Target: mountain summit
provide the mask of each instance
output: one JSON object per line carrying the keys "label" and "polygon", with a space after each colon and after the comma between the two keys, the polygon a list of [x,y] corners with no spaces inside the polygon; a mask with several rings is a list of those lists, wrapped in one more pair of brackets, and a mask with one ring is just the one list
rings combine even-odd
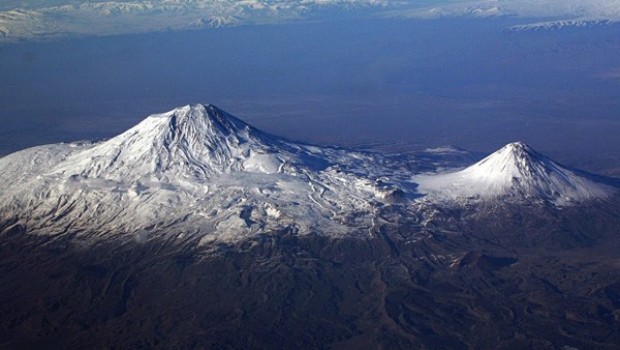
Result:
{"label": "mountain summit", "polygon": [[537,201],[546,201],[561,205],[592,199],[606,197],[611,192],[612,187],[600,181],[596,176],[569,169],[555,162],[534,150],[523,142],[515,142],[506,145],[497,151],[475,164],[460,171],[442,174],[417,176],[413,179],[419,186],[419,191],[433,198],[454,199],[484,199],[497,198],[521,200],[526,199]]}
{"label": "mountain summit", "polygon": [[169,174],[206,178],[214,174],[245,170],[267,173],[278,172],[285,163],[292,164],[300,163],[297,152],[277,138],[262,132],[214,106],[208,105],[188,105],[173,110],[167,113],[152,115],[134,127],[116,137],[81,152],[74,153],[60,164],[56,171],[66,174],[119,180],[147,175],[164,175]]}

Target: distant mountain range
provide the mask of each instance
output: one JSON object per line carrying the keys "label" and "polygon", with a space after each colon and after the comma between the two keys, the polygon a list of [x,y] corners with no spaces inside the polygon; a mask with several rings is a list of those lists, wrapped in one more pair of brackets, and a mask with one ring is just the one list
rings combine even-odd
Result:
{"label": "distant mountain range", "polygon": [[380,0],[303,0],[287,1],[283,0],[271,1],[260,0],[252,1],[239,1],[227,0],[221,1],[177,0],[123,1],[61,1],[31,2],[22,1],[0,4],[0,40],[8,41],[28,39],[46,39],[58,37],[93,35],[107,35],[201,28],[215,28],[225,26],[276,23],[280,23],[300,18],[313,12],[334,9],[345,10],[363,8],[385,7],[390,5],[390,1]]}
{"label": "distant mountain range", "polygon": [[390,157],[375,153],[301,144],[265,133],[214,106],[192,105],[149,117],[131,129],[107,141],[60,144],[35,147],[0,158],[0,186],[4,189],[0,195],[0,232],[21,232],[41,234],[69,233],[84,236],[101,236],[131,234],[140,239],[164,237],[182,242],[190,241],[202,246],[215,242],[236,242],[258,234],[285,230],[303,235],[317,232],[336,237],[376,234],[382,211],[389,207],[406,212],[414,210],[420,214],[438,207],[469,206],[494,202],[515,205],[561,207],[606,200],[619,189],[615,180],[565,168],[522,143],[511,143],[484,159],[464,169],[445,170],[447,160],[454,159],[461,150],[449,148],[426,152],[424,162],[414,157]]}
{"label": "distant mountain range", "polygon": [[545,21],[513,26],[510,27],[506,30],[516,32],[525,31],[548,30],[558,30],[570,28],[581,28],[597,26],[610,25],[618,22],[616,21],[605,20],[578,19],[570,19],[568,20]]}
{"label": "distant mountain range", "polygon": [[605,0],[578,1],[574,0],[534,2],[502,1],[439,1],[429,2],[409,1],[359,0],[231,1],[203,1],[193,0],[181,1],[161,0],[139,1],[78,1],[59,0],[55,1],[7,1],[0,4],[0,41],[37,40],[71,36],[110,35],[204,28],[215,28],[225,26],[283,23],[332,12],[366,9],[365,16],[421,18],[425,19],[457,17],[487,18],[494,17],[514,17],[523,18],[525,23],[513,28],[520,30],[536,28],[545,29],[605,22],[617,22],[620,18],[620,11],[615,1]]}

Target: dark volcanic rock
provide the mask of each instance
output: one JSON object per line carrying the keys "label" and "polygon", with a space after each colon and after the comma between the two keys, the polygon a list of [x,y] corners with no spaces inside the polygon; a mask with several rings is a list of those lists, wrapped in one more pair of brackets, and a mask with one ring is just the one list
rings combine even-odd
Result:
{"label": "dark volcanic rock", "polygon": [[526,348],[557,349],[567,346],[583,349],[617,349],[620,339],[618,296],[620,273],[617,267],[618,253],[610,242],[579,249],[539,249],[496,246],[486,254],[473,246],[481,243],[462,236],[436,234],[415,242],[403,240],[401,233],[389,232],[367,239],[330,239],[320,235],[299,236],[283,233],[263,236],[238,246],[221,247],[219,252],[206,255],[190,246],[180,247],[153,242],[140,244],[117,240],[89,246],[69,238],[54,238],[19,235],[3,236],[0,245],[0,348],[43,348],[81,349],[88,348],[278,349],[289,348],[320,349],[522,349]]}

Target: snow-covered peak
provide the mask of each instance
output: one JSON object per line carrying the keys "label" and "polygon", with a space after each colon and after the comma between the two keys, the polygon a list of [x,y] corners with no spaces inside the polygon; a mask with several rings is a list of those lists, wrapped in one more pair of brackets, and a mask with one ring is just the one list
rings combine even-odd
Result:
{"label": "snow-covered peak", "polygon": [[[241,120],[212,105],[195,104],[180,107],[166,113],[151,115],[131,129],[111,140],[133,138],[148,138],[154,147],[165,147],[169,149],[176,147],[194,148],[199,147],[214,149],[224,147],[251,141],[268,143],[277,140],[260,140],[269,137]],[[228,146],[227,142],[234,142]]]}
{"label": "snow-covered peak", "polygon": [[180,134],[204,136],[219,134],[227,135],[233,133],[237,133],[245,129],[250,129],[251,127],[242,121],[212,105],[194,104],[196,105],[188,105],[174,109],[173,111],[163,114],[150,116],[148,119],[165,119],[169,121],[169,125],[173,131],[179,131]]}
{"label": "snow-covered peak", "polygon": [[515,142],[506,145],[500,149],[469,168],[468,171],[472,177],[483,178],[488,178],[494,181],[511,181],[514,179],[532,179],[538,177],[542,177],[557,169],[551,169],[556,165],[546,157],[538,153],[523,142]]}
{"label": "snow-covered peak", "polygon": [[167,175],[180,175],[198,177],[208,177],[215,173],[224,173],[234,171],[257,171],[266,173],[277,172],[284,163],[298,164],[296,150],[291,149],[277,138],[262,132],[212,105],[187,105],[162,114],[152,115],[127,131],[105,142],[98,144],[91,148],[73,154],[57,168],[52,170],[58,173],[113,179],[133,178],[148,175],[160,176]]}
{"label": "snow-covered peak", "polygon": [[520,151],[518,150],[525,151],[532,151],[532,148],[523,142],[519,141],[517,141],[508,144],[501,148],[503,149],[505,148],[510,149],[514,151]]}
{"label": "snow-covered peak", "polygon": [[481,199],[495,198],[520,200],[525,199],[537,201],[549,201],[561,206],[590,199],[606,197],[609,193],[613,191],[613,187],[600,182],[593,176],[583,173],[574,171],[560,165],[521,142],[515,142],[507,145],[475,164],[460,171],[433,175],[424,175],[415,177],[414,181],[419,184],[419,191],[431,198],[438,198],[454,200]]}

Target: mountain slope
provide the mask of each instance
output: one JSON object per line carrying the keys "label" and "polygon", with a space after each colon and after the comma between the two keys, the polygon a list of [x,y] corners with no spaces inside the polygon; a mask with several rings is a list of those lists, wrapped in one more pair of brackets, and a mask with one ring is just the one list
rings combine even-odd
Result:
{"label": "mountain slope", "polygon": [[428,196],[430,200],[445,199],[452,200],[485,199],[499,198],[517,200],[525,199],[551,202],[557,205],[565,205],[591,199],[605,198],[614,190],[612,186],[602,182],[594,176],[581,172],[571,170],[560,165],[521,142],[509,144],[477,163],[460,171],[433,175],[422,175],[414,177],[414,181],[418,184],[418,191]]}

